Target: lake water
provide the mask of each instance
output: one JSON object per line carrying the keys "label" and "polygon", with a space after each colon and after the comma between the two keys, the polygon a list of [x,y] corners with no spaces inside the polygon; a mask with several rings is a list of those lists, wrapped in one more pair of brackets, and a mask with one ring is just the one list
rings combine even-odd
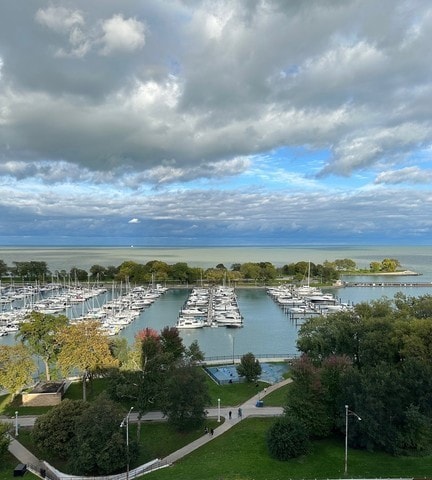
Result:
{"label": "lake water", "polygon": [[[15,261],[46,261],[51,271],[64,269],[68,271],[74,266],[88,270],[94,264],[119,266],[124,260],[132,260],[142,263],[156,259],[168,263],[185,262],[192,266],[213,267],[222,262],[228,269],[234,263],[269,261],[276,266],[309,260],[315,263],[345,258],[353,259],[360,268],[368,266],[371,261],[380,261],[386,258],[395,258],[399,260],[403,268],[421,273],[420,277],[373,277],[376,283],[392,280],[406,282],[411,281],[432,282],[432,246],[411,247],[335,246],[296,247],[240,247],[164,248],[0,248],[0,258],[10,266]],[[207,357],[241,355],[245,353],[284,355],[296,353],[296,341],[298,328],[262,289],[237,289],[240,311],[244,318],[244,327],[239,329],[211,328],[180,331],[186,346],[196,339]],[[134,322],[120,333],[131,341],[138,330],[149,327],[159,330],[166,326],[175,326],[178,313],[189,293],[186,289],[172,289],[162,296]],[[400,288],[378,287],[356,287],[332,289],[333,293],[344,302],[353,303],[378,299],[385,296],[392,298],[399,290],[409,296],[432,294],[432,284],[427,287],[406,287]],[[14,342],[14,336],[0,337],[0,344],[10,344]],[[365,277],[370,282],[372,277]]]}

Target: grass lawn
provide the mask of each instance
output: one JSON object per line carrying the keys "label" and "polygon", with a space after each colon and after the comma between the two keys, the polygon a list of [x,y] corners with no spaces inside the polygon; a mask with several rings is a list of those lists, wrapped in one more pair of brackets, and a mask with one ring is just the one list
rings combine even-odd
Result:
{"label": "grass lawn", "polygon": [[267,384],[262,382],[258,382],[258,388],[255,383],[236,383],[224,385],[219,385],[213,381],[210,377],[207,376],[207,380],[211,402],[210,407],[217,407],[217,400],[220,399],[222,407],[227,406],[236,406],[241,404],[265,388]]}
{"label": "grass lawn", "polygon": [[[13,472],[15,468],[19,462],[11,454],[7,453],[4,457],[1,457],[0,462],[0,480],[10,480],[13,476]],[[38,479],[38,477],[27,471],[24,477],[30,480]]]}
{"label": "grass lawn", "polygon": [[[342,438],[315,442],[313,450],[308,456],[284,462],[271,459],[268,455],[265,440],[266,432],[274,419],[255,418],[243,421],[225,434],[194,452],[172,466],[147,475],[146,480],[166,480],[170,479],[183,480],[221,480],[266,480],[290,479],[344,478],[344,442]],[[432,469],[432,457],[394,457],[386,454],[349,450],[348,465],[349,477],[373,478],[382,477],[428,477]]]}
{"label": "grass lawn", "polygon": [[290,388],[289,384],[279,388],[265,396],[263,399],[264,403],[264,406],[268,406],[281,407],[285,405],[288,388]]}

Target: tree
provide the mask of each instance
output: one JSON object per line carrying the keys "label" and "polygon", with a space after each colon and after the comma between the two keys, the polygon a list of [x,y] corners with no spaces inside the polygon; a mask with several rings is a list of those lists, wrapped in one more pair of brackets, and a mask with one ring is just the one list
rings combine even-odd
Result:
{"label": "tree", "polygon": [[125,468],[127,462],[129,450],[129,460],[133,461],[138,455],[138,446],[134,439],[129,439],[129,448],[127,449],[125,432],[120,427],[125,415],[120,406],[116,404],[106,396],[102,394],[84,410],[76,420],[75,435],[71,442],[69,464],[73,473],[81,475],[108,475]]}
{"label": "tree", "polygon": [[4,422],[0,422],[0,459],[8,450],[8,448],[11,440],[8,434],[10,429],[10,425],[8,423]]}
{"label": "tree", "polygon": [[60,329],[65,327],[68,323],[68,318],[63,315],[49,315],[34,311],[26,317],[26,321],[21,324],[17,336],[25,344],[26,344],[32,353],[41,357],[45,366],[45,373],[47,382],[51,380],[50,365],[57,357],[59,350],[59,345],[57,339],[57,334]]}
{"label": "tree", "polygon": [[28,262],[13,262],[15,266],[13,273],[18,277],[25,278],[29,280],[42,280],[49,275],[49,271],[46,262],[40,261],[32,261]]}
{"label": "tree", "polygon": [[382,265],[381,270],[385,272],[395,272],[400,266],[400,262],[396,259],[386,258],[382,260],[381,265]]}
{"label": "tree", "polygon": [[174,363],[183,357],[185,350],[182,339],[179,334],[179,330],[175,327],[171,327],[165,326],[161,332],[160,337],[161,346],[164,353],[169,363]]}
{"label": "tree", "polygon": [[91,276],[98,280],[100,280],[104,278],[106,274],[106,268],[100,265],[94,264],[96,265],[91,266],[89,271],[90,271]]}
{"label": "tree", "polygon": [[307,356],[304,355],[293,363],[291,371],[293,382],[290,386],[287,393],[287,399],[285,407],[285,414],[287,417],[300,419],[310,434],[317,438],[324,438],[329,434],[333,425],[333,421],[328,406],[326,392],[320,377],[320,371]]}
{"label": "tree", "polygon": [[64,399],[61,403],[55,406],[46,413],[37,417],[32,433],[33,438],[38,447],[48,452],[53,453],[61,459],[69,459],[71,442],[75,438],[76,432],[76,421],[90,405],[82,400],[76,400]]}
{"label": "tree", "polygon": [[191,364],[196,364],[204,361],[205,360],[205,356],[203,352],[202,352],[200,348],[197,340],[194,340],[186,350],[186,356]]}
{"label": "tree", "polygon": [[7,275],[9,271],[9,268],[6,263],[2,260],[0,260],[0,278],[1,278]]}
{"label": "tree", "polygon": [[58,362],[62,371],[65,375],[76,369],[82,372],[83,390],[83,399],[86,400],[86,384],[87,380],[91,380],[93,374],[104,371],[106,369],[118,366],[118,362],[112,355],[110,350],[108,337],[102,332],[98,321],[85,321],[75,324],[71,324],[61,330],[58,335],[58,338],[61,350],[58,356]]}
{"label": "tree", "polygon": [[249,352],[242,356],[239,364],[236,368],[239,376],[245,377],[247,382],[253,382],[257,380],[261,373],[262,369],[258,359],[256,359],[254,355]]}
{"label": "tree", "polygon": [[169,373],[165,388],[165,394],[163,402],[163,412],[168,418],[169,422],[181,431],[197,428],[203,424],[206,415],[205,408],[208,404],[210,400],[207,383],[204,375],[201,369],[190,365],[185,364]]}
{"label": "tree", "polygon": [[32,382],[32,374],[35,370],[35,364],[28,349],[23,344],[17,344],[13,346],[5,345],[0,346],[0,386],[6,389],[14,396],[20,392],[24,387]]}
{"label": "tree", "polygon": [[69,274],[71,279],[75,282],[77,281],[81,282],[86,281],[88,280],[89,276],[88,272],[86,270],[75,267],[72,267]]}
{"label": "tree", "polygon": [[308,431],[304,424],[298,419],[292,416],[279,418],[270,428],[267,433],[267,446],[271,457],[282,461],[301,456],[307,454],[310,450],[311,445],[308,434]]}

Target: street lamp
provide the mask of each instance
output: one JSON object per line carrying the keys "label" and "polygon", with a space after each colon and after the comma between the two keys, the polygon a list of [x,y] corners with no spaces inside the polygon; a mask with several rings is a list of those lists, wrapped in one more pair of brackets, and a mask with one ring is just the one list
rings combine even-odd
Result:
{"label": "street lamp", "polygon": [[220,398],[218,398],[218,415],[217,422],[220,422]]}
{"label": "street lamp", "polygon": [[120,427],[122,427],[126,426],[126,447],[127,463],[126,480],[129,480],[129,418],[131,413],[133,409],[133,407],[131,407],[128,413],[125,418],[121,421]]}
{"label": "street lamp", "polygon": [[362,420],[360,416],[354,412],[350,410],[349,411],[348,405],[345,405],[345,455],[344,470],[344,474],[347,475],[348,461],[348,416],[350,415],[354,416],[360,421]]}
{"label": "street lamp", "polygon": [[18,420],[18,411],[15,411],[15,436],[18,436],[18,431],[19,427]]}

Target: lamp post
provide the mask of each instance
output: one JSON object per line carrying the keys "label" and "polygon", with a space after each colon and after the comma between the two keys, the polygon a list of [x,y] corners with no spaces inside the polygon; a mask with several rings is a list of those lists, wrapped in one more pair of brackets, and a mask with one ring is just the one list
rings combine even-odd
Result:
{"label": "lamp post", "polygon": [[220,422],[220,398],[218,398],[218,415],[217,422]]}
{"label": "lamp post", "polygon": [[18,436],[19,432],[18,429],[19,431],[18,416],[18,411],[15,411],[15,436]]}
{"label": "lamp post", "polygon": [[345,455],[344,470],[344,474],[347,475],[348,465],[348,416],[350,415],[354,416],[360,421],[362,420],[360,416],[354,412],[350,410],[349,411],[348,405],[345,405]]}
{"label": "lamp post", "polygon": [[125,418],[121,421],[120,427],[122,427],[126,426],[126,445],[127,465],[126,476],[126,480],[129,480],[129,418],[131,413],[133,409],[133,407],[131,407],[128,413]]}

